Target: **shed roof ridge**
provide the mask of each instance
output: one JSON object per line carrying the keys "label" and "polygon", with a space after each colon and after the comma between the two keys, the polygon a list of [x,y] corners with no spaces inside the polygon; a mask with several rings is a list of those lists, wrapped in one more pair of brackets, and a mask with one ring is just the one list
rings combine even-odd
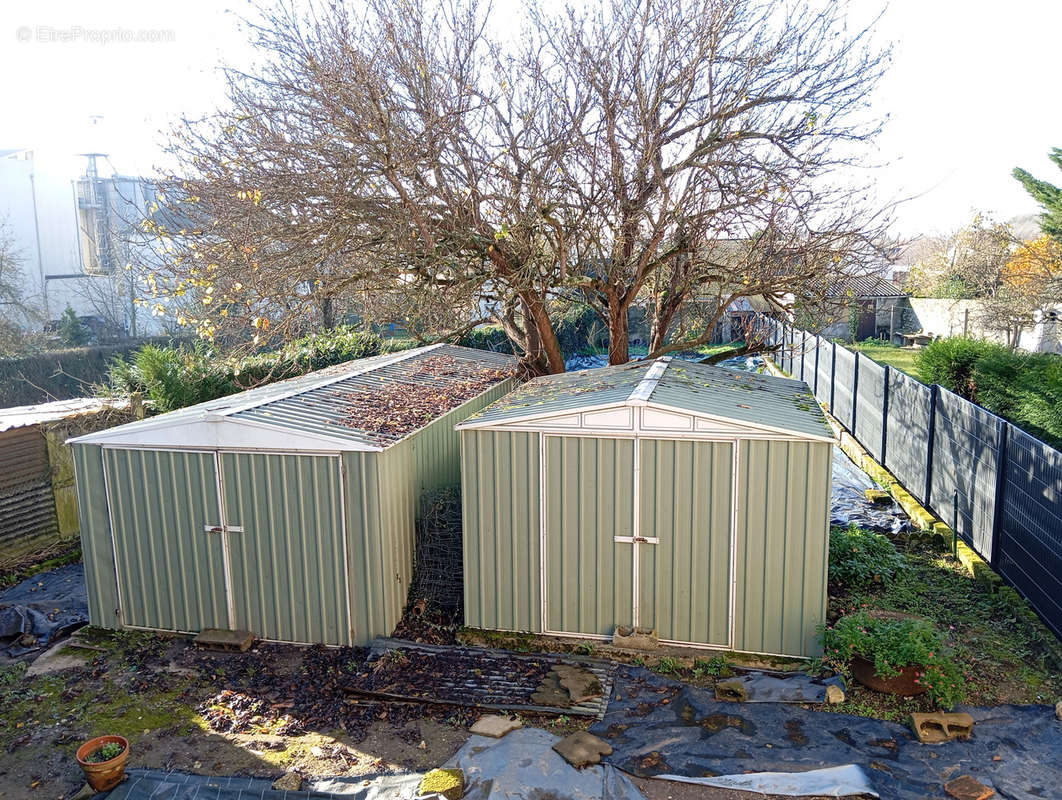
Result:
{"label": "shed roof ridge", "polygon": [[673,359],[669,356],[662,356],[655,359],[652,365],[630,394],[626,401],[627,405],[646,405],[649,401],[653,392]]}
{"label": "shed roof ridge", "polygon": [[296,387],[286,392],[258,399],[231,407],[208,412],[219,416],[228,417],[241,412],[251,410],[283,400],[310,392],[356,376],[371,373],[407,359],[426,353],[444,346],[446,342],[440,342],[431,345],[398,352],[394,358],[382,360],[374,364],[333,375],[305,387]]}

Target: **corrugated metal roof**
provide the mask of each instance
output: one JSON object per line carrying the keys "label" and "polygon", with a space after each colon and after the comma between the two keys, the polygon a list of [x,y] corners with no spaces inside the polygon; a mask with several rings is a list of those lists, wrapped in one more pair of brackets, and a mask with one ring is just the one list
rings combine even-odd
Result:
{"label": "corrugated metal roof", "polygon": [[128,400],[122,400],[106,398],[77,398],[40,404],[7,408],[0,410],[0,432],[16,428],[64,419],[73,416],[98,412],[107,409],[123,409],[129,406]]}
{"label": "corrugated metal roof", "polygon": [[467,420],[462,426],[502,423],[525,418],[570,413],[605,405],[643,405],[677,410],[747,424],[754,427],[820,438],[833,438],[821,408],[805,382],[685,361],[661,358],[654,360],[550,376],[531,381]]}
{"label": "corrugated metal roof", "polygon": [[602,367],[539,377],[525,384],[482,411],[470,417],[468,421],[502,421],[534,415],[575,411],[590,407],[620,403],[627,400],[654,363],[650,361],[640,361],[617,366]]}
{"label": "corrugated metal roof", "polygon": [[[468,400],[459,393],[476,377],[486,378],[483,390],[508,378],[516,363],[514,356],[451,345],[441,344],[356,360],[303,375],[72,440],[77,442],[118,443],[123,440],[143,442],[145,433],[188,426],[202,421],[244,423],[322,442],[351,443],[358,449],[384,449],[424,426],[388,432],[362,423],[356,409],[360,398],[363,405],[367,394],[378,393],[386,387],[405,386],[411,399],[417,397],[420,406],[434,402],[433,412],[424,425]],[[210,444],[189,439],[184,445]]]}
{"label": "corrugated metal roof", "polygon": [[905,292],[895,283],[882,276],[876,275],[851,276],[843,281],[833,284],[828,288],[827,296],[833,298],[843,297],[864,298],[889,298],[906,296]]}
{"label": "corrugated metal roof", "polygon": [[670,362],[649,398],[649,404],[662,405],[765,427],[778,428],[815,436],[833,435],[823,413],[807,384],[801,381],[689,362],[676,360]]}

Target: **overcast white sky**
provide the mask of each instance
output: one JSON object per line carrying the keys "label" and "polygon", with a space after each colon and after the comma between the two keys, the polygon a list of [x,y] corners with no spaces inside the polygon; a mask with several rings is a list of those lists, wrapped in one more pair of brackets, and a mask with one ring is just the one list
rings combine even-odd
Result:
{"label": "overcast white sky", "polygon": [[[1006,218],[1039,210],[1009,173],[1019,165],[1057,184],[1062,176],[1045,157],[1051,146],[1062,146],[1062,105],[1057,96],[1057,57],[1062,29],[1062,2],[1051,0],[892,0],[879,27],[879,39],[895,43],[894,62],[878,94],[877,107],[891,119],[879,142],[881,167],[874,173],[883,198],[918,196],[897,210],[897,234],[944,231],[961,225],[976,207]],[[163,5],[136,0],[88,3],[69,0],[4,0],[0,5],[0,148],[23,147],[67,155],[93,150],[106,152],[119,172],[148,174],[159,161],[158,132],[177,116],[202,114],[221,102],[223,88],[215,65],[222,59],[244,65],[252,56],[236,20],[249,9],[244,1],[181,0]],[[880,8],[878,0],[853,0],[856,15]],[[114,31],[160,41],[107,41]],[[494,0],[499,13],[518,0]],[[90,128],[89,115],[103,115],[101,126]]]}

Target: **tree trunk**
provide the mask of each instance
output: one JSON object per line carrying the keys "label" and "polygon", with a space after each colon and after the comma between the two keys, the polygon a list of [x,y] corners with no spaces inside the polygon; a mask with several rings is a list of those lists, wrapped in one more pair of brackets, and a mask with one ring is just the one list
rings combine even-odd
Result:
{"label": "tree trunk", "polygon": [[541,351],[545,357],[548,373],[562,373],[566,371],[565,360],[554,329],[544,302],[541,298],[531,293],[520,294],[528,317],[525,323],[528,329],[528,336],[530,342],[532,326],[539,340]]}
{"label": "tree trunk", "polygon": [[323,298],[321,305],[322,325],[325,330],[331,330],[335,325],[334,302],[332,296],[327,296]]}
{"label": "tree trunk", "polygon": [[608,314],[609,336],[609,355],[608,364],[613,365],[619,365],[627,363],[630,359],[629,350],[629,325],[626,305],[614,294],[609,299]]}

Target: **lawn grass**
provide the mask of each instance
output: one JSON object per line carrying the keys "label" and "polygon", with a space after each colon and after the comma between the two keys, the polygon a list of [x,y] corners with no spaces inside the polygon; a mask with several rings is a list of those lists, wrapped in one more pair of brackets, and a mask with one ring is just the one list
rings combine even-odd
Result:
{"label": "lawn grass", "polygon": [[917,364],[917,358],[920,351],[916,349],[899,347],[879,340],[868,339],[854,344],[843,343],[845,347],[855,350],[879,363],[899,370],[916,379],[921,380]]}
{"label": "lawn grass", "polygon": [[[918,545],[900,546],[908,564],[889,585],[849,591],[830,598],[828,616],[831,623],[845,613],[865,608],[912,613],[930,620],[944,635],[966,677],[967,691],[966,705],[979,705],[1055,703],[1062,695],[1062,676],[1048,646],[1054,636],[1043,626],[1018,617],[1011,608],[985,585],[974,580],[955,558]],[[849,687],[847,700],[834,710],[903,722],[912,711],[934,711],[925,698],[900,698],[873,692],[855,683]]]}

